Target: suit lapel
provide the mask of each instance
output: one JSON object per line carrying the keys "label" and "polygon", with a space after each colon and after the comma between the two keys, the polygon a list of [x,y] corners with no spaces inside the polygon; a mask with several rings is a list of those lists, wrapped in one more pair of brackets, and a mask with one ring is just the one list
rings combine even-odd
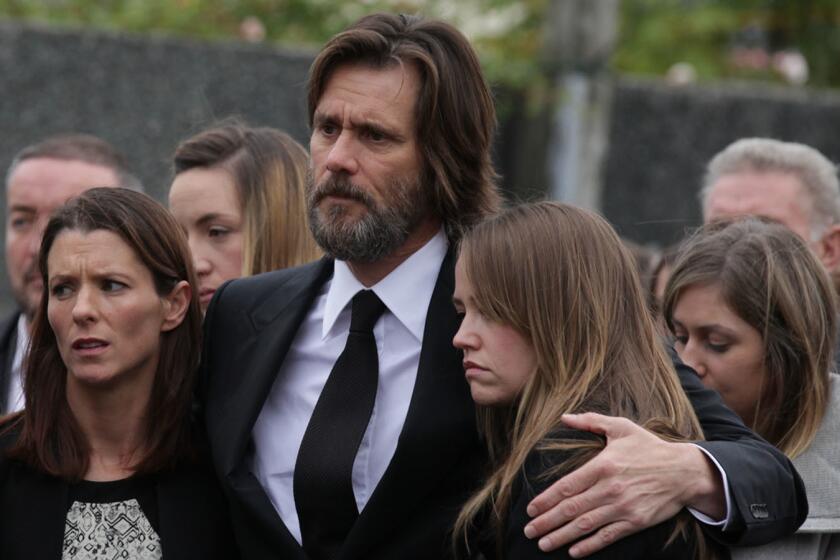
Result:
{"label": "suit lapel", "polygon": [[[245,311],[251,331],[247,336],[237,336],[230,350],[234,355],[224,362],[229,365],[228,371],[214,373],[223,376],[220,384],[212,392],[216,397],[212,410],[221,410],[219,414],[208,415],[207,424],[213,443],[213,454],[220,476],[226,478],[234,499],[245,513],[251,516],[250,522],[262,525],[264,535],[278,546],[277,550],[300,550],[299,546],[283,523],[263,488],[251,472],[248,455],[252,441],[252,430],[289,349],[320,288],[331,275],[333,268],[331,260],[323,259],[317,263],[303,268],[274,289],[269,297],[256,303],[253,308]],[[228,341],[215,341],[224,344]]]}
{"label": "suit lapel", "polygon": [[452,346],[452,339],[460,324],[451,300],[454,289],[454,255],[451,249],[444,260],[429,306],[416,382],[406,419],[393,459],[351,532],[342,552],[341,558],[363,558],[365,549],[379,541],[394,527],[410,517],[414,504],[421,503],[425,497],[453,467],[467,450],[474,450],[477,442],[474,409],[462,368],[462,353]]}
{"label": "suit lapel", "polygon": [[[223,411],[218,416],[208,418],[208,425],[212,424],[214,439],[214,454],[223,474],[229,474],[238,468],[245,458],[251,439],[251,432],[293,340],[319,289],[332,273],[332,262],[325,259],[314,265],[305,268],[273,291],[270,297],[245,312],[253,328],[250,334],[237,339],[229,350],[234,354],[226,363],[232,366],[227,372],[215,372],[225,377],[215,392],[218,398],[215,409]],[[214,341],[223,345],[227,341]]]}

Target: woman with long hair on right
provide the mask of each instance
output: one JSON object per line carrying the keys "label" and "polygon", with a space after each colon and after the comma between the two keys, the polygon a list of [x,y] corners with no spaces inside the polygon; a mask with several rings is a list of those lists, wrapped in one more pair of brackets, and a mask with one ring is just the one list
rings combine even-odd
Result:
{"label": "woman with long hair on right", "polygon": [[[491,474],[461,510],[453,533],[456,553],[463,557],[481,550],[486,558],[570,558],[568,545],[550,554],[540,551],[536,542],[524,537],[528,502],[560,476],[581,466],[605,446],[602,437],[564,427],[561,418],[566,413],[594,412],[627,418],[672,441],[702,440],[700,425],[659,340],[632,257],[608,222],[591,212],[554,201],[517,206],[476,226],[463,239],[456,268],[454,302],[464,321],[452,342],[464,352],[465,375],[477,407],[479,425],[488,446],[492,464]],[[693,518],[683,511],[672,519],[616,542],[590,557],[601,559],[677,559],[713,557]]]}
{"label": "woman with long hair on right", "polygon": [[840,489],[840,376],[832,372],[837,316],[835,297],[830,278],[805,241],[784,226],[764,218],[753,217],[731,222],[716,222],[704,227],[682,246],[665,292],[664,316],[676,341],[675,347],[683,361],[695,370],[705,386],[717,390],[727,405],[740,416],[746,425],[790,457],[805,483],[809,506],[809,515],[797,533],[764,546],[732,549],[733,558],[801,560],[840,558]]}

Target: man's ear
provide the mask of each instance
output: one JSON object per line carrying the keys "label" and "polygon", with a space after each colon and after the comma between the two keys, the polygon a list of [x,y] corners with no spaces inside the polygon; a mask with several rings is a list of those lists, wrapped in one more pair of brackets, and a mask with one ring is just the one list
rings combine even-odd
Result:
{"label": "man's ear", "polygon": [[816,244],[817,254],[827,271],[833,276],[840,271],[840,224],[835,224],[828,227],[820,239]]}
{"label": "man's ear", "polygon": [[171,331],[181,324],[189,307],[192,295],[192,289],[190,285],[187,281],[181,280],[170,293],[162,298],[163,304],[163,321],[161,327],[161,332]]}

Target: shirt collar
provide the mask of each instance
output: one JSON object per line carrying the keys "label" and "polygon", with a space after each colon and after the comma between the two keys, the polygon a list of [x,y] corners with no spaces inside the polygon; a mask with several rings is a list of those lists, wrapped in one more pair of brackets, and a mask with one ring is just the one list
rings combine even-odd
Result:
{"label": "shirt collar", "polygon": [[[441,265],[448,249],[448,241],[442,228],[437,234],[378,283],[371,287],[387,308],[418,341],[422,342],[429,302],[433,293]],[[346,262],[335,260],[334,273],[327,293],[322,330],[322,337],[326,339],[339,316],[357,292],[366,288],[353,274]],[[426,305],[417,305],[417,302],[426,302]]]}
{"label": "shirt collar", "polygon": [[15,370],[20,371],[23,359],[30,341],[28,322],[25,314],[21,313],[17,323],[17,331],[15,353],[13,359],[12,369]]}

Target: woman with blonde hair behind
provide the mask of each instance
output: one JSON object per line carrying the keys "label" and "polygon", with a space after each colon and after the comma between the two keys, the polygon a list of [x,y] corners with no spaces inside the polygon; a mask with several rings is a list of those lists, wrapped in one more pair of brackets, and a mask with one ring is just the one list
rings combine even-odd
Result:
{"label": "woman with blonde hair behind", "polygon": [[[564,427],[561,418],[568,413],[593,412],[628,418],[664,438],[675,441],[702,440],[700,425],[657,334],[631,256],[607,222],[591,212],[560,203],[545,202],[515,207],[476,226],[462,241],[456,269],[455,307],[464,319],[453,343],[464,352],[465,375],[477,407],[479,426],[489,447],[493,472],[461,510],[454,532],[455,545],[461,556],[480,548],[487,558],[569,558],[569,546],[549,554],[540,551],[536,542],[525,538],[523,528],[529,519],[525,509],[530,500],[559,476],[577,469],[605,446],[602,437]],[[592,558],[652,559],[710,557],[710,551],[694,520],[684,512],[673,518],[607,546]]]}
{"label": "woman with blonde hair behind", "polygon": [[666,289],[664,311],[668,326],[676,340],[675,346],[683,361],[694,368],[706,386],[718,391],[723,399],[753,430],[790,457],[804,481],[810,507],[807,519],[796,534],[762,547],[733,549],[733,558],[804,559],[840,558],[840,542],[832,536],[840,531],[840,448],[836,445],[840,431],[840,376],[831,372],[836,331],[836,305],[830,277],[802,239],[782,225],[764,218],[747,218],[739,221],[710,223],[691,238],[680,251]]}
{"label": "woman with blonde hair behind", "polygon": [[206,308],[216,289],[226,280],[299,265],[318,259],[321,253],[310,233],[306,219],[305,189],[308,161],[307,151],[286,133],[267,127],[251,128],[233,119],[201,132],[181,143],[173,154],[175,176],[169,192],[170,210],[187,233],[200,285],[199,293],[202,309]]}

